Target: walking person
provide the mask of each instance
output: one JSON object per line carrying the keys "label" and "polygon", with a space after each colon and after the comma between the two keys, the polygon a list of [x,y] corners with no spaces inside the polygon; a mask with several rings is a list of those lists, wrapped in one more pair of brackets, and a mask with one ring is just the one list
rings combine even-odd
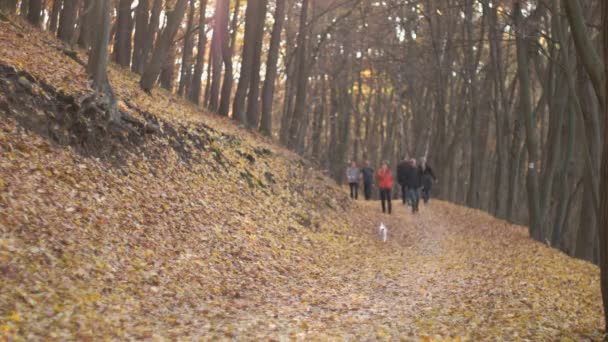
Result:
{"label": "walking person", "polygon": [[363,180],[364,190],[364,194],[365,200],[370,200],[372,196],[372,187],[374,174],[374,170],[371,166],[371,164],[369,160],[365,160],[365,165],[361,170],[361,172]]}
{"label": "walking person", "polygon": [[350,167],[347,168],[346,175],[350,188],[350,195],[351,199],[353,199],[357,200],[358,198],[358,188],[361,175],[361,172],[357,165],[355,161],[352,161]]}
{"label": "walking person", "polygon": [[437,179],[432,169],[428,164],[426,158],[422,158],[421,161],[422,185],[422,190],[421,192],[424,203],[428,204],[433,183],[437,183]]}
{"label": "walking person", "polygon": [[405,182],[408,189],[408,197],[410,201],[413,213],[418,212],[419,202],[419,190],[421,186],[422,179],[422,175],[421,168],[417,164],[416,159],[412,158],[410,161],[409,167],[407,169]]}
{"label": "walking person", "polygon": [[383,213],[391,214],[392,210],[391,201],[391,191],[393,184],[393,176],[391,172],[387,161],[383,161],[381,168],[377,171],[377,182],[379,189],[382,208]]}
{"label": "walking person", "polygon": [[405,155],[402,160],[398,163],[396,171],[397,175],[398,184],[400,185],[401,191],[402,201],[405,206],[408,198],[407,197],[408,189],[406,184],[407,178],[408,170],[410,166],[410,162]]}

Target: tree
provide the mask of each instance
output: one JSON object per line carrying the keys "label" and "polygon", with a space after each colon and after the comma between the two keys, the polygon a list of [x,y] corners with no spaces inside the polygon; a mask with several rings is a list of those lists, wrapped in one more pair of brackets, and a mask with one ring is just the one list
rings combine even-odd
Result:
{"label": "tree", "polygon": [[208,107],[212,112],[217,112],[219,108],[220,87],[222,79],[223,51],[228,46],[228,24],[230,5],[230,0],[218,0],[215,7],[213,34],[212,39],[210,57],[210,63],[211,70],[208,95],[206,93]]}
{"label": "tree", "polygon": [[277,0],[276,3],[274,18],[274,23],[272,31],[266,66],[266,74],[262,90],[262,109],[260,131],[267,136],[272,136],[272,115],[274,95],[278,58],[281,41],[281,34],[285,17],[285,0]]}
{"label": "tree", "polygon": [[64,0],[59,22],[58,33],[58,37],[62,40],[67,43],[71,43],[72,39],[74,35],[78,2],[77,0]]}
{"label": "tree", "polygon": [[133,43],[134,41],[131,70],[134,72],[141,74],[143,70],[144,63],[143,56],[148,28],[150,13],[149,4],[149,0],[139,0],[138,3],[135,14],[135,29]]}
{"label": "tree", "polygon": [[190,0],[190,8],[188,14],[186,26],[183,38],[182,59],[181,66],[180,81],[178,90],[178,94],[183,97],[187,94],[187,87],[191,84],[192,66],[193,44],[193,36],[194,32],[193,27],[194,26],[195,0]]}
{"label": "tree", "polygon": [[49,26],[48,30],[54,33],[55,32],[57,31],[58,25],[59,14],[61,10],[62,4],[62,0],[53,0],[53,3],[50,15],[49,22]]}
{"label": "tree", "polygon": [[173,45],[173,41],[185,12],[188,1],[186,0],[178,0],[174,8],[167,12],[167,23],[156,43],[150,61],[146,63],[140,82],[140,87],[147,92],[151,92],[152,89],[158,78],[164,63],[168,58],[171,45]]}
{"label": "tree", "polygon": [[[598,225],[600,249],[601,290],[602,294],[606,329],[608,329],[608,133],[608,109],[604,107],[604,137],[600,191],[601,196],[600,205],[600,209],[598,212]],[[603,0],[602,5],[603,37],[604,65],[608,65],[608,4]],[[603,89],[608,91],[608,84],[605,84]],[[608,81],[607,75],[603,75],[604,81]],[[605,98],[608,98],[608,93],[605,93]]]}
{"label": "tree", "polygon": [[124,67],[129,67],[131,59],[131,49],[132,35],[133,21],[131,13],[132,0],[120,0],[117,8],[116,31],[114,45],[113,58],[116,63]]}
{"label": "tree", "polygon": [[33,25],[37,27],[41,25],[42,0],[29,0],[28,19],[29,22]]}
{"label": "tree", "polygon": [[192,78],[192,83],[190,87],[189,98],[193,103],[199,104],[201,96],[201,85],[203,73],[205,56],[206,54],[206,47],[207,41],[205,29],[206,21],[206,16],[207,0],[201,0],[199,7],[199,22],[198,33],[197,56]]}
{"label": "tree", "polygon": [[236,43],[238,19],[238,13],[240,9],[240,0],[236,0],[233,15],[231,26],[231,37],[229,47],[227,39],[223,42],[222,51],[222,57],[225,69],[224,74],[224,79],[222,85],[220,102],[218,111],[219,115],[228,116],[230,109],[230,103],[232,94],[233,78],[233,66],[232,59]]}
{"label": "tree", "polygon": [[92,38],[92,26],[91,22],[94,22],[93,9],[95,4],[95,0],[83,0],[83,8],[82,12],[80,16],[80,33],[78,39],[78,45],[83,48],[87,49],[90,47]]}

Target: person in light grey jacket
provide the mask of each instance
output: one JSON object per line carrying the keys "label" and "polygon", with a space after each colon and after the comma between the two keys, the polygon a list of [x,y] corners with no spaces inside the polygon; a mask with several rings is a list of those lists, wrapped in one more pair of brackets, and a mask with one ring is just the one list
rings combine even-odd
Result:
{"label": "person in light grey jacket", "polygon": [[346,173],[346,177],[350,187],[350,193],[351,199],[358,199],[358,189],[359,183],[361,176],[361,171],[357,165],[355,161],[352,161],[350,167],[347,168]]}

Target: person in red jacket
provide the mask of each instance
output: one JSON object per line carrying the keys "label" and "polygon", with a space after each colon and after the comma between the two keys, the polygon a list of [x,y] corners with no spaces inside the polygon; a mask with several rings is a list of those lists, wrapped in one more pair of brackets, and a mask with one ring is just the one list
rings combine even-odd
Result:
{"label": "person in red jacket", "polygon": [[380,195],[383,213],[386,213],[388,208],[388,214],[391,214],[391,190],[393,186],[393,176],[390,169],[387,161],[383,161],[381,168],[377,171],[377,183],[380,191]]}

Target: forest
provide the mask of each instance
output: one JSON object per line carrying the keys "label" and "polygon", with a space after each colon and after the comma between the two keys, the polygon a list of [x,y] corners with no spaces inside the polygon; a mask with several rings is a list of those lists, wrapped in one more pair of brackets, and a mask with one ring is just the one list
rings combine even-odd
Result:
{"label": "forest", "polygon": [[[595,0],[0,0],[0,110],[3,114],[0,171],[0,277],[15,288],[0,286],[0,336],[40,337],[47,328],[77,340],[95,336],[95,329],[119,339],[190,336],[199,326],[204,336],[253,339],[271,336],[371,339],[413,338],[482,340],[507,339],[604,339],[608,312],[608,83],[608,2]],[[180,294],[162,286],[185,275],[157,268],[182,259],[191,267],[211,267],[202,280],[188,274],[186,284],[193,284],[171,315],[183,331],[143,320],[132,325],[116,325],[125,317],[94,323],[93,317],[121,301],[97,305],[107,297],[103,289],[90,290],[79,302],[54,289],[46,298],[31,299],[46,290],[33,290],[39,263],[74,274],[78,286],[103,279],[118,245],[124,258],[136,255],[156,271],[125,282]],[[438,179],[431,203],[415,218],[398,207],[399,188],[393,187],[396,216],[386,219],[375,204],[347,200],[340,186],[346,183],[345,170],[352,161],[378,168],[386,160],[392,169],[404,158],[427,159]],[[345,278],[339,254],[349,255],[350,248],[368,248],[396,265],[380,267],[359,251],[351,256],[363,265],[352,285],[358,289],[337,296],[356,306],[372,303],[362,317],[323,307],[315,319],[294,314],[292,322],[275,317],[268,335],[259,335],[253,317],[245,328],[232,326],[247,309],[245,292],[282,293],[257,316],[290,306],[287,293],[310,298],[300,300],[298,308],[335,301],[313,295],[286,280],[267,280],[292,276],[317,289],[334,284],[321,270],[325,267]],[[42,247],[58,235],[74,233],[95,248],[114,246],[98,255],[65,261],[58,251],[73,242],[56,242],[58,250],[49,247],[50,258]],[[507,315],[488,302],[472,304],[465,278],[475,283],[482,298],[508,287],[536,288],[533,293],[503,295],[526,305],[502,304],[513,309]],[[381,319],[369,314],[390,307],[390,292],[404,301],[422,296],[430,301],[405,310],[413,320],[382,316],[384,326],[370,326],[373,336],[365,335],[365,325]],[[65,318],[82,309],[87,323],[61,323],[57,316],[40,327],[35,324],[44,314],[43,300],[79,303]],[[179,321],[192,315],[181,302],[195,301],[195,294],[208,302],[230,297],[234,302],[205,306],[205,315],[214,312],[217,329]],[[383,220],[398,232],[388,252],[375,242],[369,231]],[[145,235],[123,247],[93,227],[110,227],[118,236]],[[420,277],[407,273],[398,256],[405,249]],[[583,307],[552,300],[567,288]],[[366,292],[364,282],[380,281],[383,295]],[[24,164],[39,165],[42,178],[25,182],[33,171]],[[98,217],[99,206],[127,213]],[[429,276],[446,269],[461,272],[464,264],[471,279],[459,273]],[[164,238],[180,247],[171,260]],[[280,266],[286,246],[293,244],[286,267]],[[540,321],[537,326],[515,325],[515,319]],[[323,246],[336,249],[335,255],[322,258]],[[249,275],[263,290],[242,284]],[[457,284],[450,297],[440,283]],[[240,217],[238,224],[223,216],[222,211]],[[203,236],[206,225],[213,225],[211,240]],[[333,319],[341,322],[334,332],[326,328]],[[301,263],[316,265],[317,271],[299,269]],[[23,306],[40,313],[26,319]],[[160,306],[170,313],[174,304],[169,299]],[[503,280],[477,279],[488,272]],[[63,222],[66,210],[79,221]],[[210,250],[193,258],[197,245]],[[127,274],[141,266],[121,264]],[[414,291],[406,285],[429,281]],[[143,304],[143,294],[128,297]],[[162,254],[162,266],[150,260]],[[91,188],[80,183],[81,176],[89,180]],[[152,330],[131,334],[145,325]],[[474,253],[476,243],[488,249]],[[297,335],[309,331],[328,335]],[[521,250],[522,258],[507,251]],[[554,310],[554,317],[539,313]],[[584,311],[578,319],[569,314]],[[47,227],[39,231],[24,227]]]}

